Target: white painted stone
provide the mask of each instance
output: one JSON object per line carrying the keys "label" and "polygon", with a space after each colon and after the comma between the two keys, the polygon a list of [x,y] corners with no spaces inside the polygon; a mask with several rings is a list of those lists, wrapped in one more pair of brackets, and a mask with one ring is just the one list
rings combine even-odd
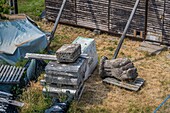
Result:
{"label": "white painted stone", "polygon": [[96,49],[96,44],[94,39],[90,38],[79,37],[72,42],[74,44],[81,44],[81,53],[83,54],[87,54],[88,58],[88,62],[85,75],[85,80],[89,78],[90,75],[92,74],[98,63],[98,57]]}

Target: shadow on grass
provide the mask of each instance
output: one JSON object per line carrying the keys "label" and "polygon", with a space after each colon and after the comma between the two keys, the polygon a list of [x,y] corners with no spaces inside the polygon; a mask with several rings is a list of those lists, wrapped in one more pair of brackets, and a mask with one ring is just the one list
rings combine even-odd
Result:
{"label": "shadow on grass", "polygon": [[82,96],[79,102],[73,102],[69,110],[69,113],[76,113],[74,112],[79,113],[110,113],[110,110],[104,107],[104,106],[102,107],[98,105],[102,105],[103,101],[107,96],[107,95],[110,91],[110,90],[107,86],[102,83],[102,80],[98,74],[98,66],[96,69],[89,79],[85,81],[85,88],[83,92]]}

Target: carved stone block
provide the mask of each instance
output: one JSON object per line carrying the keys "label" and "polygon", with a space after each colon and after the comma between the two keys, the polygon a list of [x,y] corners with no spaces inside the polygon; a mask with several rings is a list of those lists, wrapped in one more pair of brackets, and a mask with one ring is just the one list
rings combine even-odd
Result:
{"label": "carved stone block", "polygon": [[81,52],[81,45],[79,44],[64,44],[63,46],[56,51],[56,55],[58,62],[67,63],[68,61],[68,63],[72,62],[76,62],[74,61],[80,56]]}

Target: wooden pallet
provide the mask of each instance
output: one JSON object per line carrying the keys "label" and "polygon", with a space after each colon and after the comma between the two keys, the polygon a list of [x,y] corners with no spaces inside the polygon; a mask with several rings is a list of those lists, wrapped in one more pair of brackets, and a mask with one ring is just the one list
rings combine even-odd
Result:
{"label": "wooden pallet", "polygon": [[112,78],[106,78],[102,81],[105,83],[114,85],[128,89],[134,91],[138,91],[144,83],[144,80],[142,78],[138,78],[133,82],[129,82],[129,83],[117,80],[118,79]]}
{"label": "wooden pallet", "polygon": [[25,68],[13,66],[5,65],[1,65],[0,68],[0,83],[11,84],[15,84],[19,83],[22,76],[25,70]]}

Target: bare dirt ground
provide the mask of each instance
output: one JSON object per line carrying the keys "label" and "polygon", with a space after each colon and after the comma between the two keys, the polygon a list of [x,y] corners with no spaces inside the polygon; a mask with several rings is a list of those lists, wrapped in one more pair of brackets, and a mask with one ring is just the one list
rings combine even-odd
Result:
{"label": "bare dirt ground", "polygon": [[[127,57],[131,59],[134,63],[138,70],[139,76],[145,80],[145,83],[141,90],[137,92],[133,92],[119,87],[105,84],[103,84],[101,79],[98,74],[98,70],[96,69],[93,75],[86,81],[85,85],[85,89],[81,99],[79,103],[73,102],[69,111],[71,113],[149,113],[154,111],[156,107],[160,104],[169,93],[170,91],[170,61],[166,57],[170,52],[168,51],[164,51],[160,54],[156,56],[149,56],[147,53],[136,50],[141,42],[128,39],[126,39],[121,50],[118,57]],[[62,44],[66,43],[70,43],[79,36],[94,38],[96,42],[99,59],[103,56],[107,56],[108,58],[112,58],[113,54],[118,43],[119,38],[106,34],[96,35],[89,30],[67,26],[68,25],[59,25],[58,30],[57,28],[56,36],[54,40],[51,45],[52,50],[57,50]],[[38,21],[39,26],[46,31],[50,31],[54,25],[50,23],[46,24]],[[29,90],[37,91],[41,92],[42,87],[38,83],[34,83],[33,86],[28,89]],[[27,102],[27,105],[20,111],[26,111],[29,107],[31,103]],[[23,101],[27,100],[22,98],[21,100]]]}

